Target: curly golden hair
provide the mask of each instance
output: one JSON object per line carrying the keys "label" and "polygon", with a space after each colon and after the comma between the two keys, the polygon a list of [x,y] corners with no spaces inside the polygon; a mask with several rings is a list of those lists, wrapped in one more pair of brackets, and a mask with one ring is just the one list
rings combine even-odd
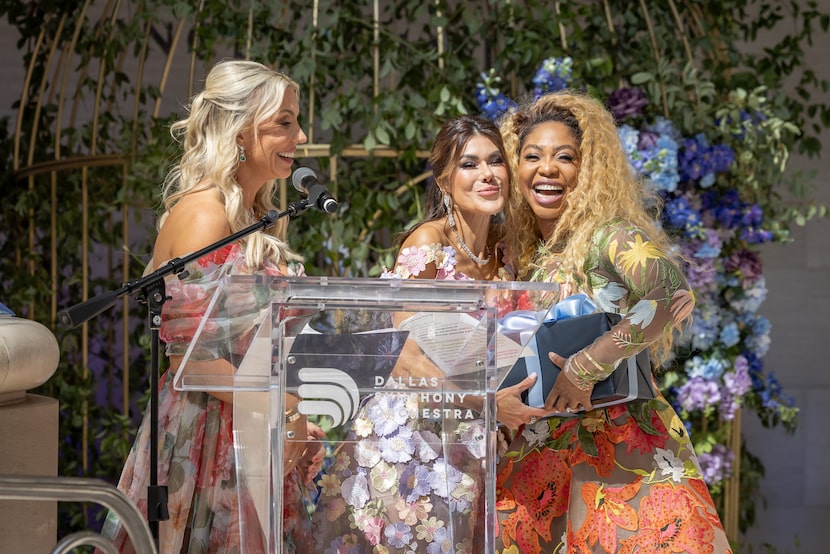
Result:
{"label": "curly golden hair", "polygon": [[[673,255],[669,239],[658,223],[661,204],[659,197],[645,188],[629,162],[612,115],[599,101],[583,93],[565,90],[543,96],[507,115],[499,123],[511,167],[511,191],[505,213],[506,241],[519,277],[526,277],[538,268],[552,267],[551,262],[558,262],[558,278],[574,283],[586,292],[590,292],[590,283],[585,273],[586,259],[592,248],[592,240],[598,230],[616,219],[638,227],[669,256]],[[519,153],[528,134],[538,125],[547,122],[561,122],[570,129],[579,149],[579,168],[576,185],[567,197],[565,209],[550,237],[542,237],[533,213],[521,192],[518,176]],[[674,334],[666,333],[650,347],[659,363],[669,360]],[[546,255],[538,257],[538,248],[542,240]]]}
{"label": "curly golden hair", "polygon": [[[544,241],[545,249],[557,257],[561,276],[573,280],[582,287],[589,286],[584,270],[592,239],[597,230],[612,221],[621,219],[644,230],[655,243],[670,251],[668,238],[657,223],[655,210],[659,208],[659,198],[647,191],[631,166],[622,145],[613,116],[599,101],[583,93],[565,90],[543,96],[501,119],[500,126],[512,172],[510,200],[505,211],[506,228],[510,230],[507,240],[518,274],[525,277],[533,268],[546,265],[547,260],[536,258],[539,241]],[[522,195],[518,178],[519,153],[528,134],[538,125],[546,122],[561,122],[569,128],[579,149],[579,168],[576,185],[567,197],[565,209],[551,236],[542,237],[531,209]]]}

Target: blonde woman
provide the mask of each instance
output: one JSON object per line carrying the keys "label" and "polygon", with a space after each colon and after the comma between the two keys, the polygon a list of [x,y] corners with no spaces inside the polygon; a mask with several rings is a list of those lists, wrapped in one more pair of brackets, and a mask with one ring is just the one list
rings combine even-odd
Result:
{"label": "blonde woman", "polygon": [[572,412],[573,417],[552,417],[521,427],[500,459],[497,487],[500,526],[497,552],[548,553],[722,553],[731,551],[683,423],[662,395],[652,401],[636,401],[603,409],[592,409],[591,390],[623,360],[648,347],[659,362],[669,355],[674,330],[689,319],[694,305],[694,296],[672,253],[667,239],[647,209],[644,190],[628,163],[612,116],[599,102],[585,95],[565,91],[544,96],[505,117],[500,126],[514,175],[506,217],[507,241],[517,268],[526,278],[560,282],[564,295],[586,293],[600,310],[622,314],[620,322],[590,345],[566,359],[553,352],[548,355],[562,370],[546,400],[545,409],[559,413]]}
{"label": "blonde woman", "polygon": [[[159,483],[168,486],[170,519],[159,523],[159,552],[229,553],[234,552],[264,552],[268,530],[261,530],[249,499],[237,482],[234,461],[232,393],[181,392],[172,388],[174,376],[214,293],[225,277],[235,274],[303,275],[302,258],[285,243],[287,219],[264,231],[260,231],[189,264],[185,279],[169,278],[165,287],[170,298],[164,306],[160,332],[171,367],[161,378],[159,401]],[[169,260],[195,252],[248,226],[273,209],[276,179],[290,176],[296,148],[307,140],[299,122],[299,86],[285,75],[256,62],[235,60],[218,63],[207,75],[204,90],[193,97],[187,117],[173,124],[171,132],[183,145],[183,155],[163,186],[164,208],[149,270],[156,269]],[[231,375],[250,336],[263,301],[248,295],[222,294],[218,301],[226,334],[214,341],[201,341],[201,371]],[[319,452],[297,452],[287,447],[285,488],[286,506],[284,552],[308,552],[309,532],[301,505],[302,486],[316,470],[312,461]],[[149,413],[145,415],[118,486],[145,512],[149,479]],[[320,431],[289,407],[285,429],[301,436],[318,435]],[[104,529],[123,553],[133,551],[118,521],[111,514]],[[240,529],[239,513],[243,513],[248,524]]]}

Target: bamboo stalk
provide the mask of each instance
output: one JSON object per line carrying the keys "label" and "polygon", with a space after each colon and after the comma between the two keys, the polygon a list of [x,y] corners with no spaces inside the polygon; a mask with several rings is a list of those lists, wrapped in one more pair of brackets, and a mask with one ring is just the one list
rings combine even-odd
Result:
{"label": "bamboo stalk", "polygon": [[732,466],[727,488],[728,492],[730,509],[724,511],[724,525],[727,536],[730,540],[737,541],[739,537],[740,495],[740,487],[742,427],[742,410],[738,408],[732,423],[730,435],[730,449],[733,455]]}
{"label": "bamboo stalk", "polygon": [[609,30],[612,43],[617,43],[618,37],[613,22],[612,14],[608,0],[603,0],[603,4],[606,21]]}
{"label": "bamboo stalk", "polygon": [[[640,5],[647,25],[648,33],[652,44],[653,52],[658,70],[661,59],[657,42],[650,16],[644,0],[639,0]],[[660,88],[664,115],[668,120],[669,115],[667,95],[665,85],[660,77],[658,80]]]}
{"label": "bamboo stalk", "polygon": [[192,98],[194,89],[196,60],[196,56],[198,44],[198,34],[197,30],[199,26],[199,19],[204,7],[204,0],[200,0],[199,6],[194,19],[194,23],[193,42],[191,50],[188,81],[187,98]]}
{"label": "bamboo stalk", "polygon": [[560,39],[561,45],[563,52],[568,52],[566,33],[564,26],[561,21],[560,2],[561,1],[557,0],[554,4],[555,12],[557,16],[557,22],[560,33]]}
{"label": "bamboo stalk", "polygon": [[244,55],[245,59],[250,59],[250,53],[252,41],[253,29],[253,16],[254,0],[251,0],[249,9],[248,14],[248,23],[246,37],[246,43]]}
{"label": "bamboo stalk", "polygon": [[684,47],[689,64],[694,65],[694,60],[686,32],[684,30],[684,26],[676,6],[674,0],[668,0],[671,11],[678,31],[679,31]]}
{"label": "bamboo stalk", "polygon": [[163,72],[159,84],[159,96],[156,101],[152,118],[157,119],[159,115],[164,90],[166,86],[176,49],[181,36],[184,24],[184,21],[180,19],[177,23],[176,28],[172,39],[169,53],[168,53]]}
{"label": "bamboo stalk", "polygon": [[[439,69],[444,70],[444,30],[443,26],[438,25],[436,29],[437,35],[437,42],[438,64]],[[437,8],[436,14],[439,19],[442,12]],[[435,5],[440,7],[440,0],[435,0]]]}
{"label": "bamboo stalk", "polygon": [[308,142],[313,144],[314,132],[315,103],[316,67],[316,46],[318,34],[319,0],[314,0],[312,14],[312,37],[311,42],[312,46],[311,51],[311,57],[312,65],[315,69],[311,73],[309,83],[309,109]]}
{"label": "bamboo stalk", "polygon": [[[374,0],[373,5],[373,79],[373,97],[376,98],[379,96],[379,59],[380,55],[379,24],[379,0]],[[377,111],[377,105],[375,104],[374,108],[375,114]]]}

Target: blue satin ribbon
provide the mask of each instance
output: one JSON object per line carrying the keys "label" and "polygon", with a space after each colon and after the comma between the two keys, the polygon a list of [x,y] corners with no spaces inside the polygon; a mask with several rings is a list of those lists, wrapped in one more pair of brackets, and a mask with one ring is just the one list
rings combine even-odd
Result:
{"label": "blue satin ribbon", "polygon": [[525,363],[528,376],[534,373],[538,376],[533,386],[528,391],[528,405],[536,407],[544,407],[543,385],[537,341],[533,336],[541,323],[550,322],[590,314],[596,311],[596,306],[586,294],[579,293],[562,300],[556,304],[543,316],[539,312],[526,310],[518,310],[510,313],[500,320],[498,326],[500,333],[507,335],[519,335],[521,344],[526,344],[530,348],[534,355],[525,357]]}

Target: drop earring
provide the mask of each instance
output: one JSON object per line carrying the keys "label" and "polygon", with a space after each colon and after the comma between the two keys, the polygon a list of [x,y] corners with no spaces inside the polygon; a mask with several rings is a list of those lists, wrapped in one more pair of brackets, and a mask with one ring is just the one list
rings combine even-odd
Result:
{"label": "drop earring", "polygon": [[452,200],[450,196],[446,193],[444,193],[443,198],[443,203],[447,211],[448,223],[451,228],[455,228],[455,223],[452,211]]}
{"label": "drop earring", "polygon": [[239,161],[241,162],[245,162],[247,158],[246,158],[244,150],[244,148],[242,145],[238,145],[239,151]]}

